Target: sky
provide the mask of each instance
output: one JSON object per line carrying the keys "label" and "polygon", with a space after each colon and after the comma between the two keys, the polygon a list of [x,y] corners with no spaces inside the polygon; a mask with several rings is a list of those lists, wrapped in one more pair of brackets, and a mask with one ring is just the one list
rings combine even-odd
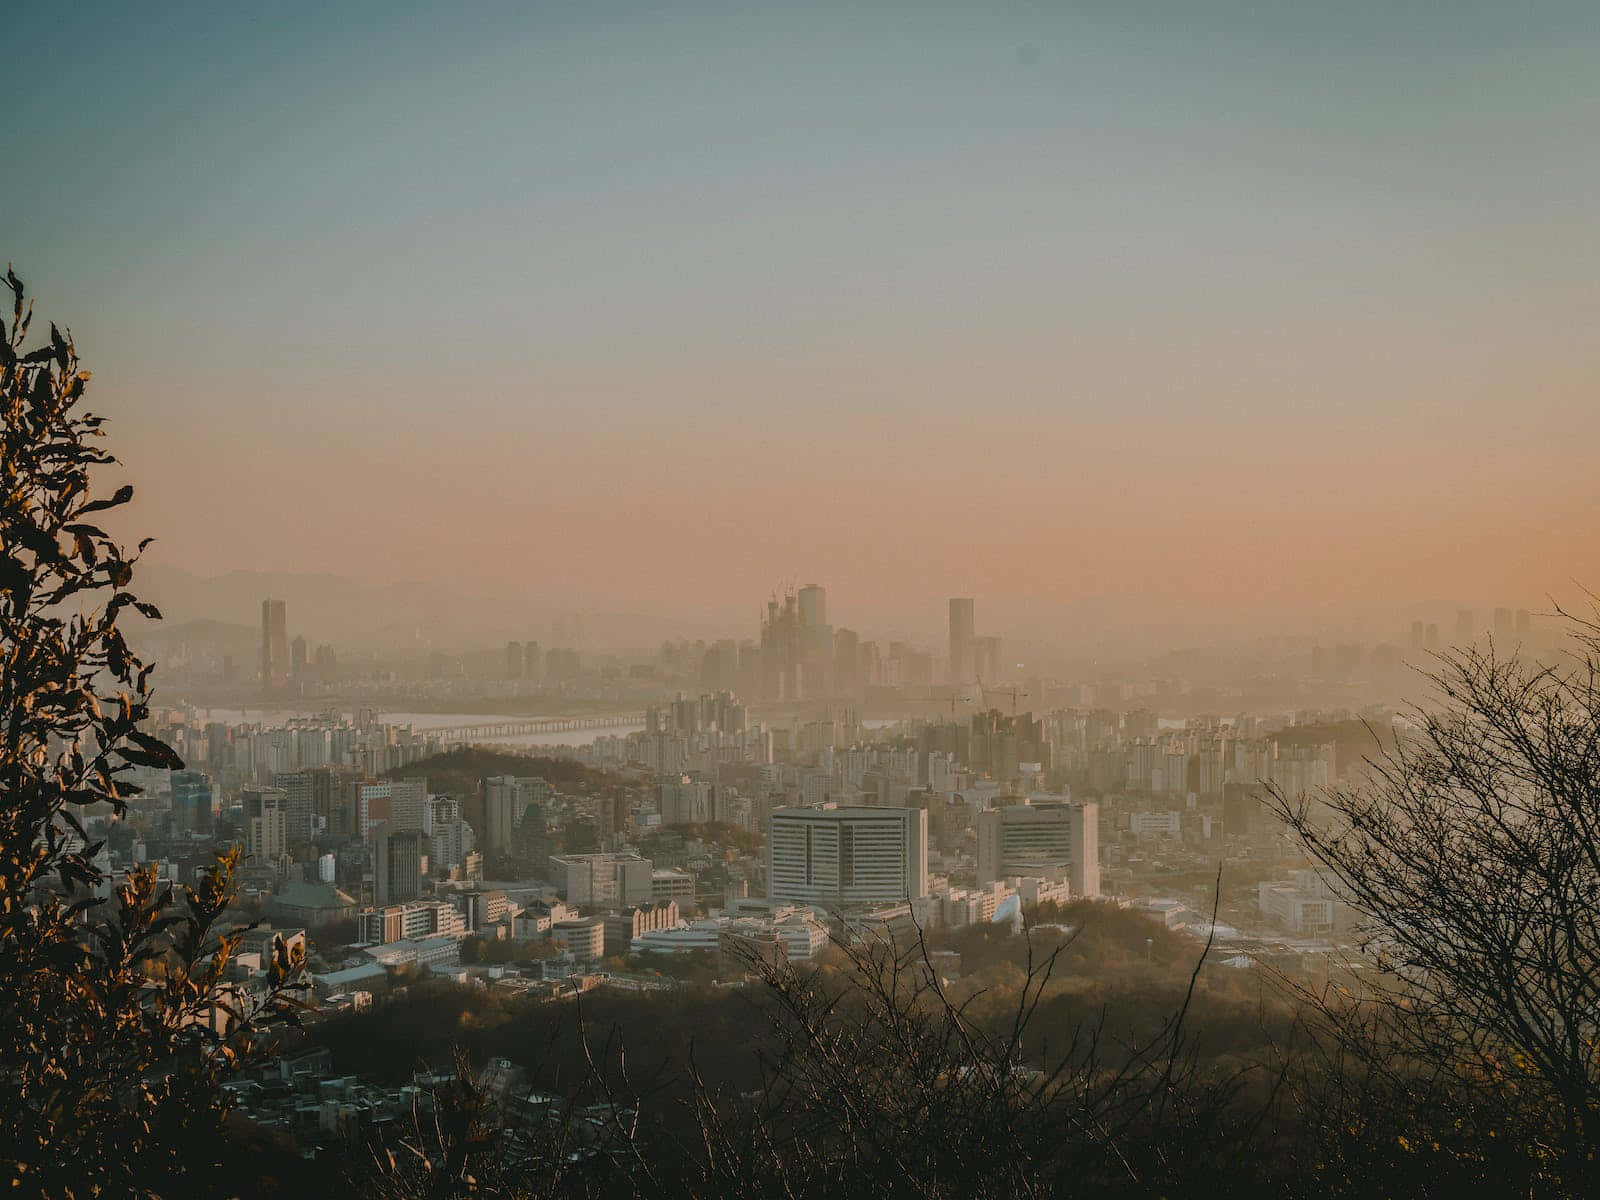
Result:
{"label": "sky", "polygon": [[96,380],[89,393],[138,492],[132,532],[157,536],[150,560],[210,575],[244,568],[435,582],[472,595],[524,597],[531,612],[587,609],[722,618],[749,634],[759,602],[785,581],[827,583],[835,624],[938,630],[947,595],[979,596],[982,630],[1074,643],[1129,634],[1163,640],[1421,617],[1448,623],[1457,604],[1531,606],[1600,576],[1596,317],[1600,315],[1600,12],[1591,4],[928,3],[143,6],[79,4],[12,15],[1,95],[14,133],[0,200],[0,245],[48,318],[69,325]]}

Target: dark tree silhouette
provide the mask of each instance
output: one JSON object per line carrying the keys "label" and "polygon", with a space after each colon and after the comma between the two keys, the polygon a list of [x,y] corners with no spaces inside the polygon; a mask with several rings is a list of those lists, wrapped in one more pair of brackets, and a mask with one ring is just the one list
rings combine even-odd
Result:
{"label": "dark tree silhouette", "polygon": [[1345,1062],[1359,1061],[1366,1087],[1403,1095],[1414,1111],[1454,1109],[1453,1127],[1494,1097],[1483,1137],[1520,1137],[1532,1158],[1549,1161],[1562,1186],[1579,1191],[1594,1182],[1594,1152],[1600,1148],[1600,689],[1600,627],[1563,613],[1570,624],[1566,651],[1550,664],[1490,644],[1446,651],[1429,677],[1437,695],[1392,750],[1372,761],[1368,779],[1309,798],[1274,793],[1275,807],[1362,919],[1367,947],[1387,970],[1363,973],[1368,983],[1342,994],[1311,997],[1334,1032]]}
{"label": "dark tree silhouette", "polygon": [[113,882],[94,863],[100,846],[89,841],[81,817],[92,808],[120,816],[137,789],[128,777],[134,767],[181,768],[173,749],[139,729],[149,712],[151,668],[130,649],[117,622],[127,608],[156,619],[159,613],[128,590],[139,550],[129,554],[97,523],[132,497],[130,485],[97,498],[92,476],[115,459],[99,446],[104,419],[80,409],[88,379],[69,336],[51,325],[46,345],[25,350],[32,317],[22,283],[8,270],[5,282],[13,297],[10,326],[0,317],[0,836],[0,1154],[11,1196],[204,1194],[207,1184],[197,1172],[213,1154],[226,1106],[218,1085],[226,1073],[258,1051],[261,1028],[293,1016],[304,965],[278,942],[266,989],[255,995],[223,979],[241,932],[221,933],[219,923],[233,894],[237,853],[223,854],[201,883],[181,889],[181,907],[172,911],[173,889],[146,867]]}

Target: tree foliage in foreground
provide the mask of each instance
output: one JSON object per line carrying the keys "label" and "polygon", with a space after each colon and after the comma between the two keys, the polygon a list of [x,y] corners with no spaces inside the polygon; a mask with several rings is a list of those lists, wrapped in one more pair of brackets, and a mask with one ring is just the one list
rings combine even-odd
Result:
{"label": "tree foliage in foreground", "polygon": [[1491,643],[1445,651],[1430,676],[1436,702],[1414,712],[1414,733],[1371,762],[1366,778],[1310,799],[1276,794],[1276,808],[1361,917],[1368,951],[1387,969],[1362,972],[1363,986],[1331,994],[1302,994],[1325,1034],[1320,1043],[1345,1079],[1360,1081],[1337,1098],[1352,1127],[1363,1126],[1378,1094],[1395,1110],[1430,1115],[1434,1133],[1401,1137],[1436,1151],[1486,1159],[1513,1142],[1535,1174],[1579,1194],[1600,1183],[1595,1154],[1600,1150],[1600,626],[1570,616],[1567,650],[1546,664]]}
{"label": "tree foliage in foreground", "polygon": [[0,1163],[11,1195],[100,1196],[204,1194],[209,1181],[199,1171],[214,1154],[226,1106],[217,1084],[258,1050],[260,1029],[291,1016],[304,965],[278,942],[265,991],[253,997],[224,978],[243,931],[222,932],[222,917],[233,895],[237,853],[224,854],[200,882],[177,890],[144,867],[115,882],[95,863],[101,846],[88,840],[83,819],[91,809],[121,816],[137,788],[129,778],[134,768],[180,768],[173,749],[139,729],[149,713],[151,667],[130,650],[117,623],[126,609],[160,618],[129,589],[142,543],[130,554],[101,524],[132,497],[130,485],[97,495],[95,473],[116,461],[101,446],[103,419],[81,409],[88,378],[69,336],[53,326],[37,348],[26,348],[32,317],[21,282],[8,270],[5,282],[12,299],[9,325],[0,312],[0,819]]}
{"label": "tree foliage in foreground", "polygon": [[[922,941],[872,937],[841,950],[836,967],[820,970],[752,956],[745,1022],[761,1032],[752,1078],[737,1087],[711,1079],[697,1044],[678,1064],[653,1066],[630,1051],[628,1030],[579,1022],[582,1070],[568,1074],[558,1102],[511,1120],[460,1055],[454,1078],[396,1142],[373,1156],[377,1168],[357,1183],[374,1197],[714,1196],[764,1198],[854,1195],[893,1197],[1044,1197],[1087,1189],[1103,1195],[1200,1194],[1233,1177],[1231,1156],[1256,1150],[1254,1110],[1270,1102],[1272,1083],[1244,1072],[1203,1070],[1185,1020],[1205,955],[1201,952],[1177,1007],[1136,1040],[1114,1038],[1104,1013],[1066,1028],[1059,1042],[1041,1043],[1034,1023],[1069,939],[1042,954],[1029,949],[1019,988],[985,1006],[986,992],[954,993],[937,977]],[[1241,1100],[1241,1089],[1254,1081],[1265,1085],[1251,1102]]]}

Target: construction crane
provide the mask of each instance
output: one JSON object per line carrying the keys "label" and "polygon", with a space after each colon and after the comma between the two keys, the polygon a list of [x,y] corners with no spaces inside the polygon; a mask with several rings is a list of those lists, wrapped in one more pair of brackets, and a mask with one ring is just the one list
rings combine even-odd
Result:
{"label": "construction crane", "polygon": [[1017,706],[1018,698],[1030,695],[1026,689],[993,687],[987,687],[979,676],[978,681],[979,689],[986,694],[991,691],[1010,697],[1013,719],[1017,714]]}
{"label": "construction crane", "polygon": [[955,723],[956,707],[957,703],[968,704],[972,703],[971,699],[963,694],[959,694],[960,689],[953,687],[948,698],[932,697],[921,698],[905,701],[906,703],[921,704],[943,704],[948,702],[950,709],[950,722]]}

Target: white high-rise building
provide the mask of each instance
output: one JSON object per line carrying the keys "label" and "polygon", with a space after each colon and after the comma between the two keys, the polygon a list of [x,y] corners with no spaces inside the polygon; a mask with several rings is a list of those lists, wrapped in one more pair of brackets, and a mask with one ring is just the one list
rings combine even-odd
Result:
{"label": "white high-rise building", "polygon": [[977,877],[980,887],[1010,877],[1058,878],[1065,874],[1075,898],[1091,898],[1100,895],[1098,852],[1098,805],[1092,802],[1074,803],[1063,798],[1040,796],[1027,802],[990,809],[977,813]]}
{"label": "white high-rise building", "polygon": [[427,785],[424,779],[356,783],[353,791],[357,828],[363,838],[369,837],[374,826],[380,821],[387,822],[391,830],[423,832],[427,802]]}
{"label": "white high-rise building", "polygon": [[457,817],[447,822],[437,822],[428,838],[431,868],[436,871],[446,871],[460,866],[468,855],[474,851],[476,842],[474,833],[469,823],[461,818]]}
{"label": "white high-rise building", "polygon": [[767,854],[768,898],[772,904],[804,904],[835,908],[900,903],[927,895],[927,814],[925,809],[859,808],[826,804],[812,807],[775,809],[771,814]]}
{"label": "white high-rise building", "polygon": [[486,778],[483,783],[483,849],[487,854],[500,855],[509,851],[513,843],[513,836],[524,807],[523,791],[519,780],[511,775]]}
{"label": "white high-rise building", "polygon": [[[258,799],[250,816],[250,845],[245,847],[259,867],[281,859],[288,849],[288,812],[285,807],[285,795],[273,786],[255,793]],[[246,804],[246,811],[250,811],[250,805]]]}
{"label": "white high-rise building", "polygon": [[287,804],[288,798],[282,790],[269,788],[249,790],[244,795],[248,834],[247,852],[257,865],[266,865],[283,856],[288,848]]}

